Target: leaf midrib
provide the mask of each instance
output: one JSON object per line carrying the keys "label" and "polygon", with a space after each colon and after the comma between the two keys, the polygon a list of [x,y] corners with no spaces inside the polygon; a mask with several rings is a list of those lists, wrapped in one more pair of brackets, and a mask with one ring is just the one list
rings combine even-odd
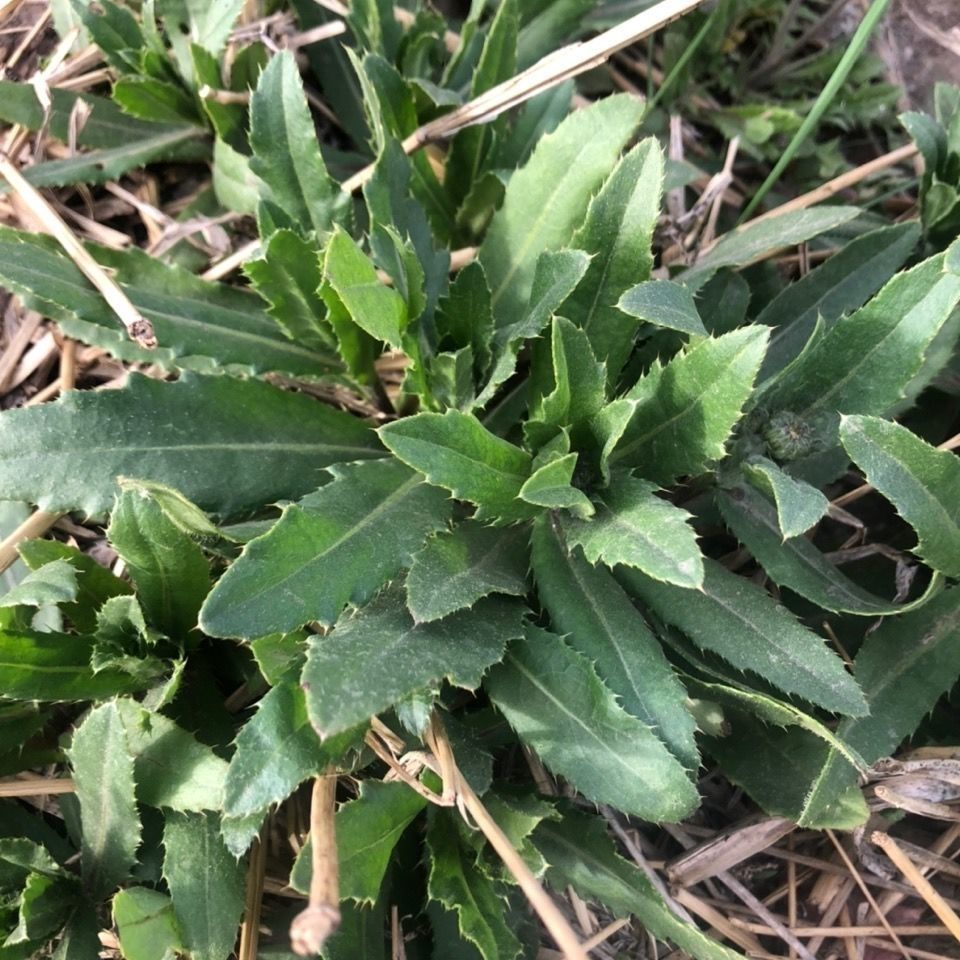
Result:
{"label": "leaf midrib", "polygon": [[[787,646],[771,642],[765,632],[761,629],[750,619],[728,604],[718,595],[709,591],[708,584],[704,583],[702,591],[735,619],[739,621],[749,628],[752,633],[782,653],[792,666],[812,680],[817,685],[822,687],[825,682],[829,687],[829,680],[812,671],[803,661],[792,654],[791,649]],[[800,691],[795,691],[798,695],[806,697],[807,695]],[[811,633],[811,638],[821,640],[817,635]],[[754,667],[750,667],[756,672],[761,673]],[[779,682],[778,687],[783,685]]]}
{"label": "leaf midrib", "polygon": [[[865,592],[862,597],[858,595],[855,584],[834,567],[838,580],[832,580],[816,567],[813,561],[800,550],[796,550],[792,553],[818,580],[825,582],[826,586],[831,592],[839,588],[844,596],[853,598],[847,602],[854,607],[854,601],[858,601],[859,605],[854,610],[844,611],[852,613],[863,609],[865,603],[871,603],[876,609],[864,611],[877,616],[890,612],[887,605],[876,601]],[[737,500],[738,505],[742,506],[757,520],[772,533],[780,539],[781,533],[779,526],[770,519],[770,513],[766,516],[750,509],[748,504]],[[794,589],[791,584],[786,583],[781,585]]]}
{"label": "leaf midrib", "polygon": [[[592,730],[582,719],[572,712],[545,687],[540,683],[539,678],[533,674],[509,652],[503,659],[509,663],[527,679],[528,683],[541,693],[548,700],[564,715],[570,718],[575,726],[583,730],[589,738],[600,746],[600,753],[604,753],[615,759],[616,763],[625,769],[631,777],[635,777],[636,772],[616,750],[611,749],[609,744]],[[642,723],[638,720],[638,729],[642,727]],[[623,716],[630,717],[625,712]],[[624,731],[615,731],[621,733]]]}
{"label": "leaf midrib", "polygon": [[[818,409],[822,409],[830,398],[835,395],[853,379],[858,377],[863,366],[901,330],[906,321],[919,311],[941,285],[945,285],[945,281],[952,280],[960,293],[960,279],[950,274],[944,274],[905,315],[901,315],[882,338],[874,342],[866,351],[858,350],[855,362],[843,375],[837,378],[831,386],[817,396],[798,416],[808,417]],[[922,345],[923,351],[913,370],[914,374],[922,363],[930,340],[929,335]],[[830,332],[837,337],[841,336],[840,331],[846,331],[846,325],[836,324]],[[861,310],[869,311],[873,305],[872,301]],[[942,327],[942,320],[937,329]],[[821,341],[821,346],[828,341]]]}
{"label": "leaf midrib", "polygon": [[[730,358],[718,372],[686,406],[675,414],[625,445],[614,449],[609,458],[612,463],[630,454],[636,447],[647,442],[699,407],[703,405],[708,394],[715,389],[730,372],[746,352],[754,346],[756,338],[749,338]],[[694,350],[682,356],[683,361],[696,355]],[[636,414],[636,409],[631,418]],[[708,343],[716,341],[705,341]]]}
{"label": "leaf midrib", "polygon": [[[369,527],[376,525],[384,515],[410,492],[423,484],[419,476],[415,474],[394,490],[363,516],[359,521],[342,532],[318,553],[281,579],[264,584],[260,589],[253,592],[245,592],[243,602],[244,606],[259,599],[264,593],[281,589],[293,579],[299,577],[316,564],[322,564],[329,559],[330,555],[339,549],[352,538],[359,536]],[[306,516],[323,516],[322,511],[317,508],[306,509],[298,508]]]}

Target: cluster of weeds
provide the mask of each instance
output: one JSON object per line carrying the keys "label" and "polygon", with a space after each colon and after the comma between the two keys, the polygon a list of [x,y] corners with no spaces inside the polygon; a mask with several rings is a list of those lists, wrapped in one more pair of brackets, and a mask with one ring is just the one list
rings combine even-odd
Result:
{"label": "cluster of weeds", "polygon": [[[580,80],[563,79],[514,104],[508,82],[532,66],[577,60],[562,44],[654,7],[583,0],[476,2],[456,21],[423,4],[297,0],[244,27],[240,0],[101,2],[54,8],[58,29],[97,45],[113,81],[103,94],[8,80],[0,83],[0,118],[71,148],[4,173],[22,208],[58,217],[41,188],[93,190],[154,164],[208,182],[181,215],[229,225],[236,253],[206,272],[200,248],[181,238],[161,254],[87,243],[88,264],[62,236],[0,227],[0,284],[71,337],[131,366],[121,390],[82,390],[0,414],[0,497],[34,506],[33,532],[69,513],[99,536],[100,560],[62,537],[11,537],[0,548],[12,577],[0,600],[0,771],[56,798],[39,809],[0,799],[0,957],[94,958],[101,931],[126,960],[285,957],[290,949],[331,959],[428,958],[533,959],[546,932],[571,959],[583,956],[571,927],[545,891],[571,890],[701,960],[737,955],[677,912],[668,892],[616,849],[607,822],[676,823],[699,810],[698,774],[709,763],[765,811],[813,828],[857,829],[869,816],[862,778],[916,731],[960,676],[960,464],[957,459],[960,310],[960,92],[938,88],[934,113],[902,117],[925,163],[912,216],[894,218],[882,191],[914,182],[901,166],[839,198],[752,209],[872,159],[844,149],[842,135],[905,142],[878,59],[862,52],[885,3],[876,1],[848,46],[816,43],[818,4],[725,0],[699,10]],[[279,806],[300,816],[311,783],[310,817],[279,880],[309,899],[270,913],[271,941],[258,934],[266,855]],[[652,99],[608,89],[616,79],[640,85]]]}

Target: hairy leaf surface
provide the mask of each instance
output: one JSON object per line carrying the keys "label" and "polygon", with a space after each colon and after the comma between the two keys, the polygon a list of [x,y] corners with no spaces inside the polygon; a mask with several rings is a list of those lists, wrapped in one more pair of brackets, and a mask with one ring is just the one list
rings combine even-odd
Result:
{"label": "hairy leaf surface", "polygon": [[655,495],[657,486],[628,476],[618,476],[598,500],[596,514],[590,519],[567,518],[562,523],[568,543],[582,548],[587,559],[593,564],[601,561],[609,566],[621,564],[637,568],[650,577],[683,587],[699,587],[703,579],[703,562],[693,529],[689,524],[690,514]]}
{"label": "hairy leaf surface", "polygon": [[826,610],[866,616],[876,616],[901,612],[903,607],[870,594],[847,577],[809,540],[803,537],[783,538],[775,507],[759,492],[745,485],[723,491],[719,496],[719,506],[725,520],[733,532],[754,556],[774,582],[797,593]]}
{"label": "hairy leaf surface", "polygon": [[425,483],[419,475],[393,458],[338,466],[331,470],[335,479],[300,503],[287,508],[278,522],[263,536],[250,541],[205,602],[201,617],[205,632],[217,636],[252,637],[291,630],[315,620],[331,626],[348,603],[363,604],[389,579],[409,564],[412,556],[429,534],[442,528],[450,515],[450,504],[442,491]]}
{"label": "hairy leaf surface", "polygon": [[312,636],[302,678],[311,722],[324,739],[365,721],[409,694],[443,678],[459,688],[476,689],[488,668],[502,658],[508,640],[520,636],[524,605],[513,598],[486,597],[470,609],[460,611],[438,621],[415,624],[399,592],[390,590],[348,619],[341,620],[328,637]]}
{"label": "hairy leaf surface", "polygon": [[617,306],[620,297],[630,286],[648,279],[653,263],[650,247],[654,228],[659,215],[663,173],[662,151],[655,138],[646,138],[623,157],[590,203],[583,223],[571,241],[571,245],[592,255],[587,274],[563,306],[564,315],[585,330],[597,359],[606,363],[607,375],[612,382],[627,359],[638,323]]}
{"label": "hairy leaf surface", "polygon": [[522,596],[528,591],[527,579],[529,531],[522,526],[498,529],[467,520],[454,527],[452,531],[441,533],[427,541],[426,545],[414,556],[406,582],[407,605],[416,622],[424,622],[439,619],[473,604],[493,592]]}
{"label": "hairy leaf surface", "polygon": [[116,251],[101,247],[92,248],[96,260],[111,270],[136,309],[153,325],[160,347],[149,352],[131,341],[111,308],[68,257],[41,237],[0,227],[0,281],[38,311],[54,318],[67,335],[105,349],[120,359],[160,364],[165,367],[209,370],[214,362],[258,371],[279,371],[300,375],[324,376],[342,370],[342,364],[329,353],[318,353],[314,346],[296,343],[285,337],[267,314],[261,301],[243,290],[201,280],[181,268],[158,262],[139,251]]}
{"label": "hairy leaf surface", "polygon": [[893,277],[868,304],[838,321],[790,366],[764,397],[770,408],[787,409],[807,419],[818,413],[882,414],[902,399],[907,386],[920,369],[929,346],[960,300],[960,274],[953,267],[949,255],[939,254]]}
{"label": "hairy leaf surface", "polygon": [[164,856],[163,871],[184,943],[194,960],[222,960],[233,952],[244,903],[246,866],[230,853],[221,837],[219,816],[212,813],[170,814],[166,818],[163,837]]}
{"label": "hairy leaf surface", "polygon": [[383,456],[375,434],[359,420],[304,397],[262,383],[222,377],[185,376],[171,384],[132,374],[125,389],[102,392],[69,392],[58,402],[9,412],[0,421],[0,483],[7,498],[28,500],[50,511],[78,510],[88,514],[104,513],[112,503],[118,475],[162,482],[175,488],[200,507],[221,515],[238,515],[277,500],[300,497],[315,488],[324,468],[337,462]]}
{"label": "hairy leaf surface", "polygon": [[902,265],[915,247],[919,238],[918,223],[904,223],[880,228],[852,241],[823,264],[783,289],[757,316],[756,322],[775,328],[759,377],[761,383],[777,373],[799,354],[812,334],[818,317],[830,323],[844,314],[858,309],[885,284]]}
{"label": "hairy leaf surface", "polygon": [[307,228],[323,234],[332,228],[339,189],[329,177],[321,156],[298,68],[292,53],[283,52],[272,58],[261,74],[250,103],[250,143],[254,155],[250,166],[267,188],[272,219],[280,218],[278,225],[302,229]]}
{"label": "hairy leaf surface", "polygon": [[612,909],[617,916],[636,915],[645,928],[658,938],[674,943],[697,960],[735,960],[739,955],[701,932],[697,927],[678,918],[641,870],[618,855],[601,819],[578,813],[566,813],[561,823],[546,821],[536,830],[533,840],[551,865],[546,878],[557,890],[571,884],[582,897],[602,902]]}
{"label": "hairy leaf surface", "polygon": [[699,756],[694,738],[695,721],[684,705],[685,690],[666,659],[658,642],[627,595],[607,570],[587,563],[578,551],[569,551],[556,524],[543,517],[534,526],[532,561],[539,596],[550,616],[554,629],[563,634],[568,644],[591,661],[605,684],[618,696],[624,709],[655,731],[681,763],[691,772],[699,766]]}
{"label": "hairy leaf surface", "polygon": [[456,914],[461,935],[475,945],[485,960],[513,960],[521,952],[521,944],[507,922],[500,896],[494,882],[477,864],[474,851],[461,840],[458,823],[448,811],[434,810],[429,818],[426,841],[430,862],[428,896]]}
{"label": "hairy leaf surface", "polygon": [[745,579],[730,573],[717,562],[705,558],[705,578],[700,590],[688,590],[654,580],[625,566],[618,572],[629,591],[643,601],[662,619],[680,629],[701,648],[715,652],[739,669],[757,674],[781,689],[835,712],[857,716],[866,714],[867,706],[860,688],[844,667],[843,661],[828,648],[822,639],[804,627],[787,611],[772,600],[764,591]]}
{"label": "hairy leaf surface", "polygon": [[110,702],[96,707],[88,713],[74,733],[68,756],[73,772],[83,831],[82,838],[81,865],[84,887],[94,899],[103,898],[127,878],[135,862],[141,828],[135,797],[134,762],[130,754],[123,722],[116,703]]}
{"label": "hairy leaf surface", "polygon": [[479,257],[490,285],[497,327],[516,322],[522,313],[531,292],[536,261],[543,251],[557,249],[568,244],[583,218],[591,197],[612,169],[620,152],[640,119],[643,107],[630,97],[623,95],[608,98],[567,117],[554,132],[541,138],[529,161],[510,178],[502,207],[495,216],[480,250]]}
{"label": "hairy leaf surface", "polygon": [[125,731],[128,749],[133,759],[137,798],[141,803],[177,811],[219,810],[223,806],[224,785],[228,764],[209,747],[163,714],[145,709],[130,698],[120,698],[116,703]]}
{"label": "hairy leaf surface", "polygon": [[525,451],[488,431],[474,416],[449,409],[445,414],[421,413],[386,425],[378,431],[383,442],[398,458],[424,475],[430,483],[446,488],[459,498],[478,505],[477,519],[515,520],[530,516],[536,511],[516,499],[531,470],[531,458]]}
{"label": "hairy leaf surface", "polygon": [[832,207],[817,207],[791,212],[768,219],[759,218],[733,230],[721,237],[712,248],[698,258],[697,262],[682,274],[681,281],[692,291],[699,290],[721,267],[742,267],[781,249],[801,243],[841,226],[859,215],[861,211],[855,207],[836,206]]}
{"label": "hairy leaf surface", "polygon": [[648,820],[675,821],[686,815],[697,803],[696,789],[684,769],[649,726],[626,712],[598,676],[592,663],[557,635],[529,626],[523,639],[512,644],[502,664],[493,669],[485,685],[490,696],[520,737],[536,751],[551,770],[569,780],[583,795],[597,803],[613,803],[617,808]]}
{"label": "hairy leaf surface", "polygon": [[137,596],[150,623],[175,639],[185,639],[196,626],[200,607],[210,588],[210,575],[207,562],[200,547],[168,518],[158,503],[150,497],[149,491],[133,482],[125,481],[112,511],[107,535],[110,543],[125,563],[127,570],[137,589]]}
{"label": "hairy leaf surface", "polygon": [[957,513],[960,500],[960,460],[952,451],[935,449],[906,428],[892,422],[873,417],[851,416],[841,420],[840,437],[847,452],[864,471],[868,482],[892,502],[900,514],[917,532],[919,543],[914,551],[930,566],[950,577],[960,577],[960,520]]}
{"label": "hairy leaf surface", "polygon": [[623,294],[617,304],[620,311],[638,319],[648,321],[661,327],[699,336],[706,336],[706,331],[689,288],[680,283],[667,280],[649,280],[632,287]]}
{"label": "hairy leaf surface", "polygon": [[76,701],[102,699],[137,689],[141,685],[129,674],[118,670],[106,669],[94,673],[90,665],[93,643],[91,638],[52,632],[42,632],[30,630],[0,629],[0,690],[5,698],[45,701]]}
{"label": "hairy leaf surface", "polygon": [[[335,819],[341,897],[372,904],[376,901],[395,846],[404,830],[427,805],[426,799],[403,783],[368,780],[362,784],[358,798],[338,807]],[[308,893],[312,876],[312,843],[309,839],[298,855],[290,876],[290,885],[301,892]]]}
{"label": "hairy leaf surface", "polygon": [[681,475],[701,473],[707,464],[724,456],[726,441],[739,418],[765,350],[768,334],[767,329],[754,327],[736,331],[714,339],[704,339],[663,366],[657,362],[626,395],[634,407],[628,423],[610,455],[611,463],[635,468],[640,475],[666,485]]}
{"label": "hairy leaf surface", "polygon": [[752,457],[744,463],[743,469],[753,485],[771,496],[776,506],[779,526],[784,539],[799,536],[817,523],[825,514],[829,506],[827,498],[813,486],[795,478],[765,457]]}

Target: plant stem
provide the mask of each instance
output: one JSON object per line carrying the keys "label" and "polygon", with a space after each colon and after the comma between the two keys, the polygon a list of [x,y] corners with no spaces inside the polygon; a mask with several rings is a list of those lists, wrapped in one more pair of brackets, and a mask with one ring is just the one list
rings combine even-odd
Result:
{"label": "plant stem", "polygon": [[855,33],[846,51],[807,116],[768,176],[745,209],[738,222],[748,219],[777,182],[800,148],[817,127],[824,114],[839,92],[867,44],[872,33],[889,4],[890,0],[874,0]]}
{"label": "plant stem", "polygon": [[715,22],[720,6],[715,9],[706,19],[696,34],[666,76],[658,89],[648,100],[645,113],[647,117],[673,86],[701,45]]}
{"label": "plant stem", "polygon": [[314,956],[319,953],[327,939],[336,931],[340,924],[338,858],[335,829],[335,796],[337,777],[331,768],[314,780],[311,804],[310,830],[312,857],[312,874],[307,907],[297,915],[291,923],[290,934],[292,948],[298,956]]}

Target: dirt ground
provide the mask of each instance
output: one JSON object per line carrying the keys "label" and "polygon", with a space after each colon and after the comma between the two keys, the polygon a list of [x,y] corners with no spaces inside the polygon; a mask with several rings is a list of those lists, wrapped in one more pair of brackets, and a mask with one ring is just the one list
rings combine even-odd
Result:
{"label": "dirt ground", "polygon": [[900,70],[914,108],[929,109],[932,105],[933,87],[938,80],[960,84],[960,0],[895,0],[889,21],[888,35],[897,51]]}

